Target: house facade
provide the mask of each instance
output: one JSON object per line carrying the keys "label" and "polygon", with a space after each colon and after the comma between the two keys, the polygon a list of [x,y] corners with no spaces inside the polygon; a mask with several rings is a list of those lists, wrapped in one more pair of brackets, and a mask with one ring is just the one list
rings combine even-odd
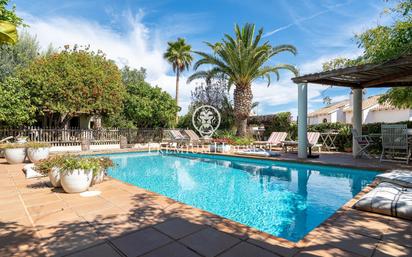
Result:
{"label": "house facade", "polygon": [[[362,121],[364,124],[382,122],[388,123],[404,121],[412,121],[412,109],[400,109],[386,103],[381,105],[378,100],[381,95],[376,95],[364,99],[362,103]],[[330,122],[337,122],[349,124],[352,124],[353,109],[352,106],[352,99],[348,99],[329,105],[308,114],[308,124],[311,125]]]}

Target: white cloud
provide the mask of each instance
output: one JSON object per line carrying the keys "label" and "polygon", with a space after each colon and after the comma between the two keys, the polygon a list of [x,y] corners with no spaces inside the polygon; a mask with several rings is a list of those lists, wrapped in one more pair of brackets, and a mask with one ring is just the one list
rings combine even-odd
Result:
{"label": "white cloud", "polygon": [[[175,78],[170,70],[170,66],[163,58],[163,53],[166,48],[165,43],[167,40],[158,36],[164,34],[160,31],[151,30],[142,22],[143,14],[142,11],[136,15],[130,13],[126,13],[122,16],[126,23],[126,28],[123,33],[95,22],[83,19],[66,17],[51,17],[47,18],[35,17],[25,13],[22,14],[26,21],[31,26],[27,29],[31,34],[36,35],[41,46],[44,50],[51,44],[55,47],[62,47],[65,45],[90,45],[91,49],[96,50],[101,50],[106,53],[107,57],[113,60],[121,67],[125,65],[135,68],[144,67],[147,71],[147,80],[153,85],[157,85],[175,97]],[[185,113],[190,101],[190,92],[194,85],[186,85],[186,77],[181,77],[180,88],[180,105]]]}

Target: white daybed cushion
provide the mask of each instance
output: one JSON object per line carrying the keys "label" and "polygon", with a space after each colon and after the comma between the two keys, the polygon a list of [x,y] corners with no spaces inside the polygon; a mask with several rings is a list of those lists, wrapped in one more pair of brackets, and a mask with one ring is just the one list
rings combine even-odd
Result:
{"label": "white daybed cushion", "polygon": [[26,178],[32,178],[43,177],[46,176],[42,174],[37,172],[34,168],[34,164],[28,164],[23,167],[23,171],[25,172]]}
{"label": "white daybed cushion", "polygon": [[377,177],[380,182],[388,182],[399,185],[403,187],[405,187],[412,188],[412,171],[404,170],[395,170],[393,171],[388,173],[384,173],[377,176]]}
{"label": "white daybed cushion", "polygon": [[354,206],[354,208],[365,211],[373,212],[406,219],[412,220],[412,189],[399,186],[400,185],[393,184],[386,182],[382,182],[374,189],[362,197]]}
{"label": "white daybed cushion", "polygon": [[280,156],[280,154],[276,152],[261,150],[241,150],[236,152],[237,154],[246,155],[256,156],[273,157]]}

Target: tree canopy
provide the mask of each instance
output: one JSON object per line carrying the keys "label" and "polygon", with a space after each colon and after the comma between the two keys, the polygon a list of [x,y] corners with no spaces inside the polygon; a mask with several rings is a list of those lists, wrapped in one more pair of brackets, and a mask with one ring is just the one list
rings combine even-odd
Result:
{"label": "tree canopy", "polygon": [[36,108],[31,104],[29,90],[22,86],[22,82],[18,79],[13,77],[9,77],[3,81],[0,81],[0,125],[10,127],[18,127],[24,125],[28,125],[35,121],[34,119]]}
{"label": "tree canopy", "polygon": [[126,92],[123,104],[123,110],[116,115],[112,115],[105,117],[105,125],[111,127],[138,127],[142,128],[155,127],[169,127],[174,124],[175,117],[178,110],[176,102],[169,94],[158,87],[153,87],[145,81],[146,75],[146,71],[143,69],[137,70],[126,67],[122,69],[122,76],[123,82],[126,88]]}
{"label": "tree canopy", "polygon": [[90,51],[86,48],[82,49],[76,46],[73,48],[66,47],[66,49],[58,53],[42,56],[33,61],[28,67],[19,71],[17,76],[21,79],[23,86],[29,90],[31,102],[37,109],[37,114],[44,115],[48,118],[48,126],[64,127],[73,116],[80,114],[108,114],[121,111],[123,100],[125,93],[125,87],[122,82],[121,78],[121,74],[115,63],[107,59],[103,53]]}
{"label": "tree canopy", "polygon": [[0,44],[0,81],[4,81],[5,78],[12,75],[19,69],[27,67],[33,60],[37,57],[40,50],[39,44],[35,37],[32,36],[26,32],[22,32],[19,37],[19,41],[14,45],[8,44]]}

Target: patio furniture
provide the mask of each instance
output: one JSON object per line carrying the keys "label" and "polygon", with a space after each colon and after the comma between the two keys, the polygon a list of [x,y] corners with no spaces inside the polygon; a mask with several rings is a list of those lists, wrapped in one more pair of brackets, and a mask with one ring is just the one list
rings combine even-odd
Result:
{"label": "patio furniture", "polygon": [[235,154],[251,156],[255,156],[270,157],[278,157],[282,155],[280,153],[266,150],[257,148],[258,149],[248,149],[236,151]]}
{"label": "patio furniture", "polygon": [[172,137],[169,139],[165,140],[166,142],[161,144],[167,144],[170,146],[175,146],[177,147],[189,143],[189,138],[185,136],[178,130],[173,130],[173,129],[171,130],[167,130],[168,134]]}
{"label": "patio furniture", "polygon": [[327,131],[329,132],[320,133],[320,138],[322,146],[322,147],[328,151],[335,150],[336,152],[337,148],[335,144],[336,139],[339,133],[336,131]]}
{"label": "patio furniture", "polygon": [[189,137],[189,141],[192,145],[194,142],[199,143],[206,143],[210,140],[209,139],[201,138],[192,130],[184,130],[184,133]]}
{"label": "patio furniture", "polygon": [[352,129],[353,138],[355,142],[359,147],[359,150],[356,156],[355,155],[356,158],[364,156],[368,158],[369,159],[373,158],[372,157],[369,152],[368,149],[373,145],[375,141],[368,135],[360,135],[356,129]]}
{"label": "patio furniture", "polygon": [[394,157],[403,156],[407,159],[405,161],[408,165],[411,154],[411,150],[409,146],[407,124],[396,124],[394,125],[382,124],[381,128],[382,138],[382,152],[381,156],[380,161],[399,161],[394,159],[396,158]]}
{"label": "patio furniture", "polygon": [[406,219],[412,220],[412,188],[403,187],[399,185],[387,182],[381,182],[378,186],[368,193],[361,198],[353,207],[359,210],[377,213]]}
{"label": "patio furniture", "polygon": [[[320,133],[318,132],[308,132],[307,135],[307,142],[309,154],[308,153],[308,158],[317,158],[320,156],[318,155],[313,155],[312,152],[312,148],[317,147],[319,152],[320,152],[322,144],[319,144],[318,141],[320,137]],[[282,145],[285,152],[288,152],[288,147],[296,148],[298,146],[298,142],[296,141],[282,141]]]}
{"label": "patio furniture", "polygon": [[287,132],[272,132],[270,136],[267,141],[255,141],[254,144],[259,145],[280,146],[281,146],[282,142],[283,141],[285,140],[287,136]]}
{"label": "patio furniture", "polygon": [[387,182],[398,185],[403,187],[412,188],[412,171],[410,170],[393,170],[393,171],[377,175],[376,178],[379,182]]}

